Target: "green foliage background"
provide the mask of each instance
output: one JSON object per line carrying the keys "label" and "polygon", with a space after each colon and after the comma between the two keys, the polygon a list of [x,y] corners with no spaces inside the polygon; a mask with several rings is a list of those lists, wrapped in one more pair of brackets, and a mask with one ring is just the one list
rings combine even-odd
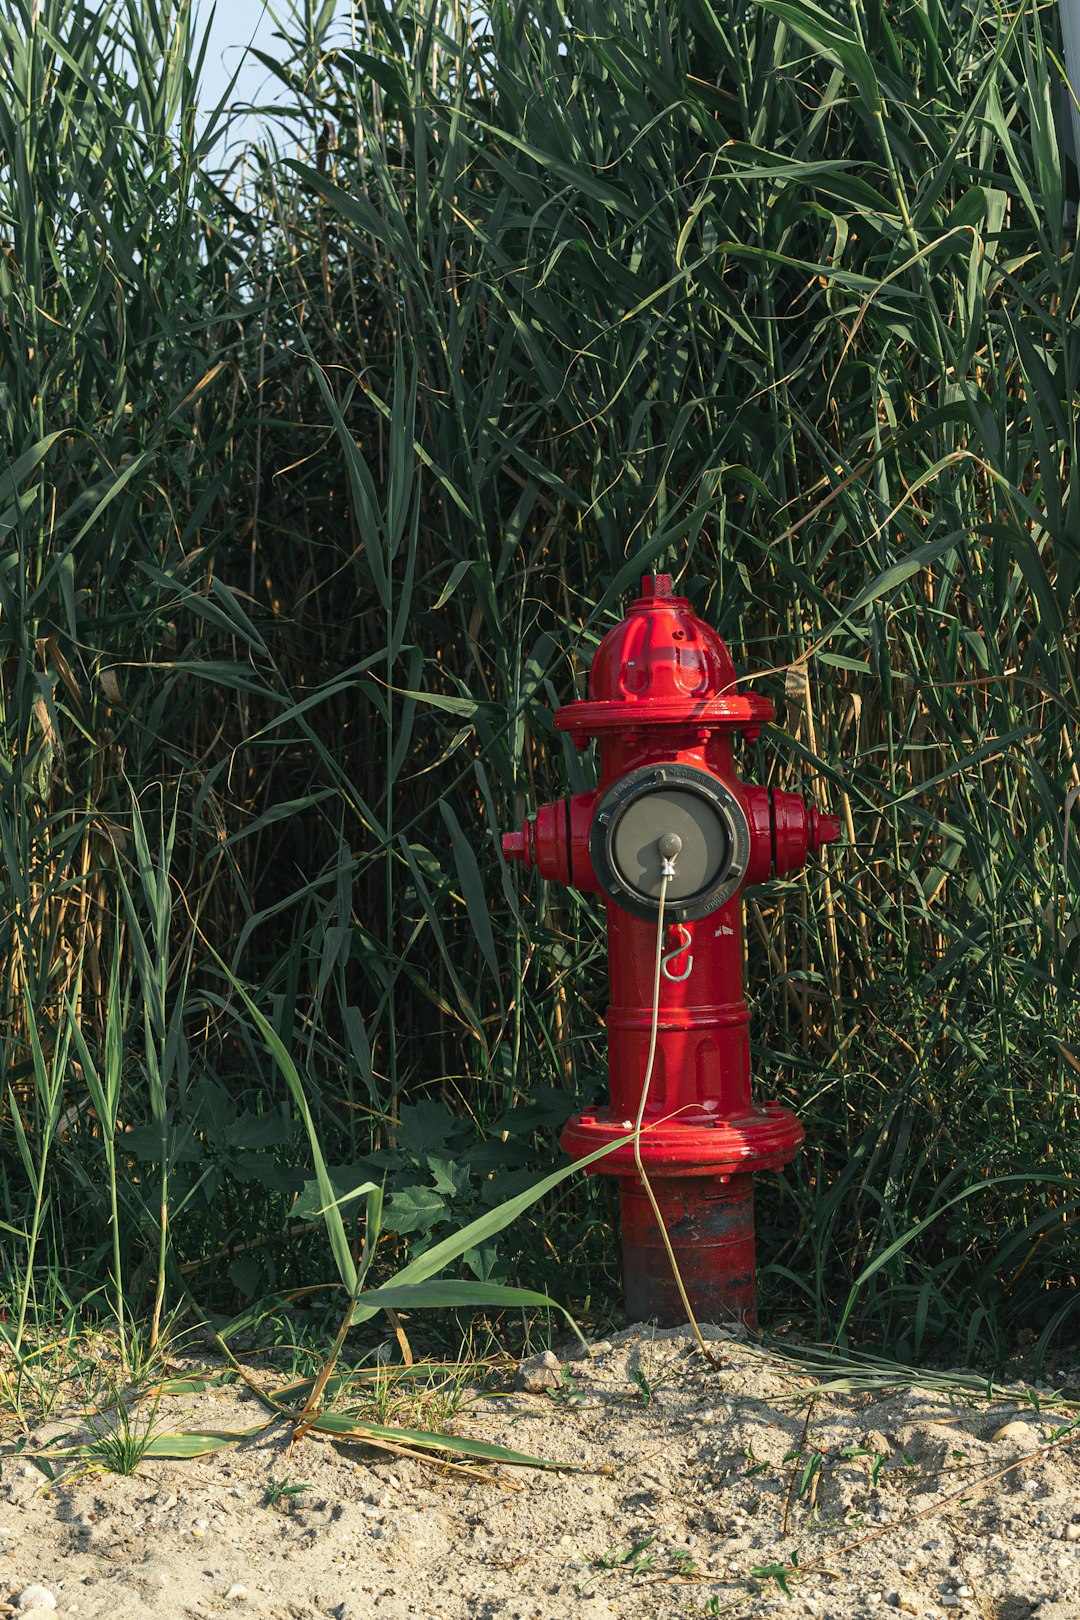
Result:
{"label": "green foliage background", "polygon": [[[603,933],[595,905],[508,872],[495,837],[535,801],[590,779],[550,726],[553,707],[582,691],[592,651],[644,569],[666,565],[778,705],[778,724],[742,761],[756,780],[803,788],[841,813],[847,837],[825,866],[752,896],[747,925],[758,1085],[802,1111],[810,1144],[795,1168],[759,1191],[764,1310],[918,1354],[945,1337],[973,1356],[999,1356],[1024,1328],[1051,1340],[1073,1331],[1077,1076],[1075,846],[1062,839],[1077,773],[1076,256],[1062,226],[1066,178],[1053,115],[1061,91],[1052,7],[807,0],[524,0],[471,19],[453,0],[379,0],[335,25],[331,9],[296,11],[269,69],[282,121],[261,143],[229,144],[226,115],[196,108],[201,47],[183,5],[4,0],[0,7],[0,875],[0,1167],[9,1301],[20,1322],[117,1274],[134,1312],[194,1299],[218,1311],[325,1271],[306,1144],[291,1098],[231,983],[239,979],[297,1061],[339,1187],[385,1178],[387,1263],[523,1187],[552,1157],[558,1124],[603,1085]],[[479,1278],[520,1275],[593,1312],[618,1294],[603,1186],[569,1192],[466,1263]]]}

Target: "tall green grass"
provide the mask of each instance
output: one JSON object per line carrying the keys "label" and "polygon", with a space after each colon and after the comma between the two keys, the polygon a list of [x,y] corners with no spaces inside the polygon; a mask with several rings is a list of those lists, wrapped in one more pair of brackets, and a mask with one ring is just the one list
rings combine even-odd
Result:
{"label": "tall green grass", "polygon": [[[778,703],[778,725],[742,760],[746,773],[837,807],[848,837],[825,866],[751,897],[747,928],[758,1085],[801,1109],[810,1147],[759,1199],[766,1308],[917,1355],[944,1338],[981,1357],[1001,1356],[1023,1330],[1068,1334],[1075,1277],[1070,1221],[1080,1044],[1075,1001],[1077,841],[1062,837],[1077,773],[1076,257],[1061,225],[1067,181],[1051,111],[1059,99],[1053,12],[778,0],[496,5],[479,18],[450,3],[297,11],[270,59],[280,122],[226,169],[223,117],[197,109],[200,46],[182,6],[0,5],[0,401],[7,425],[0,568],[3,1216],[16,1231],[8,1290],[23,1323],[35,1302],[112,1277],[102,1300],[157,1314],[188,1293],[210,1310],[309,1279],[318,1237],[305,1134],[236,981],[296,1062],[339,1191],[386,1178],[383,1254],[396,1263],[518,1190],[550,1156],[560,1120],[603,1085],[603,934],[592,901],[511,876],[494,837],[531,802],[590,780],[591,766],[552,732],[552,708],[582,689],[591,652],[644,568],[669,566]],[[593,1310],[617,1291],[602,1187],[542,1207],[514,1238],[464,1257],[479,1280],[516,1273]]]}

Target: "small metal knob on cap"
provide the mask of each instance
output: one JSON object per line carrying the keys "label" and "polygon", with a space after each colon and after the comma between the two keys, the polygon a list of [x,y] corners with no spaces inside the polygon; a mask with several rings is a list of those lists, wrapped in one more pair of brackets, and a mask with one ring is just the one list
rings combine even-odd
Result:
{"label": "small metal knob on cap", "polygon": [[661,835],[656,843],[662,861],[661,874],[663,878],[669,880],[675,877],[675,867],[674,863],[683,846],[682,838],[676,833],[670,831]]}

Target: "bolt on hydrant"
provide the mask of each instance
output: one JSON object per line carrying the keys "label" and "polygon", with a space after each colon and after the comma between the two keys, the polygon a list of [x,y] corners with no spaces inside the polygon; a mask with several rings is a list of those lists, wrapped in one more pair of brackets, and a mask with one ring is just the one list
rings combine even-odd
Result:
{"label": "bolt on hydrant", "polygon": [[[751,741],[775,713],[770,700],[736,689],[733,661],[725,644],[662,574],[643,578],[642,595],[602,641],[591,667],[588,699],[559,708],[554,721],[582,749],[599,738],[600,780],[596,789],[539,806],[520,832],[502,836],[503,855],[538,869],[544,878],[606,897],[611,1002],[608,1012],[610,1103],[570,1119],[561,1138],[568,1155],[579,1159],[628,1134],[637,1116],[653,1043],[654,976],[661,891],[665,900],[655,1047],[639,1149],[694,1314],[703,1321],[739,1320],[757,1325],[752,1175],[782,1167],[794,1157],[805,1132],[792,1111],[776,1102],[753,1103],[750,1088],[749,1011],[743,989],[742,898],[744,887],[796,871],[839,833],[839,822],[788,793],[742,783],[734,771],[731,738],[740,731]],[[594,1167],[619,1178],[624,1282],[628,1319],[673,1324],[686,1319],[668,1255],[634,1161],[634,1143],[623,1143]]]}

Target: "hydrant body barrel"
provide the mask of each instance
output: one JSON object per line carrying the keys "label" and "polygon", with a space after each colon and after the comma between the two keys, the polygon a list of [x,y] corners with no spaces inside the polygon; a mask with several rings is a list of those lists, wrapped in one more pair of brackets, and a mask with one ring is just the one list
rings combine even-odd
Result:
{"label": "hydrant body barrel", "polygon": [[[600,777],[597,789],[538,809],[522,833],[504,836],[503,851],[556,881],[605,895],[609,957],[609,1103],[571,1118],[561,1138],[569,1155],[582,1158],[631,1131],[640,1106],[652,1044],[659,907],[665,848],[675,851],[667,876],[654,1054],[640,1139],[640,1154],[692,1307],[699,1319],[756,1321],[752,1174],[788,1163],[804,1135],[795,1114],[776,1103],[754,1104],[751,1093],[748,1007],[743,988],[742,893],[744,886],[798,869],[823,843],[838,836],[838,824],[791,795],[743,784],[735,774],[731,736],[755,731],[774,714],[768,700],[738,690],[728,648],[661,576],[643,580],[643,595],[603,641],[593,662],[588,699],[559,709],[554,721],[582,747],[599,738]],[[619,1177],[625,1290],[629,1317],[669,1324],[685,1317],[671,1263],[635,1163],[632,1143],[598,1161],[595,1170]]]}

